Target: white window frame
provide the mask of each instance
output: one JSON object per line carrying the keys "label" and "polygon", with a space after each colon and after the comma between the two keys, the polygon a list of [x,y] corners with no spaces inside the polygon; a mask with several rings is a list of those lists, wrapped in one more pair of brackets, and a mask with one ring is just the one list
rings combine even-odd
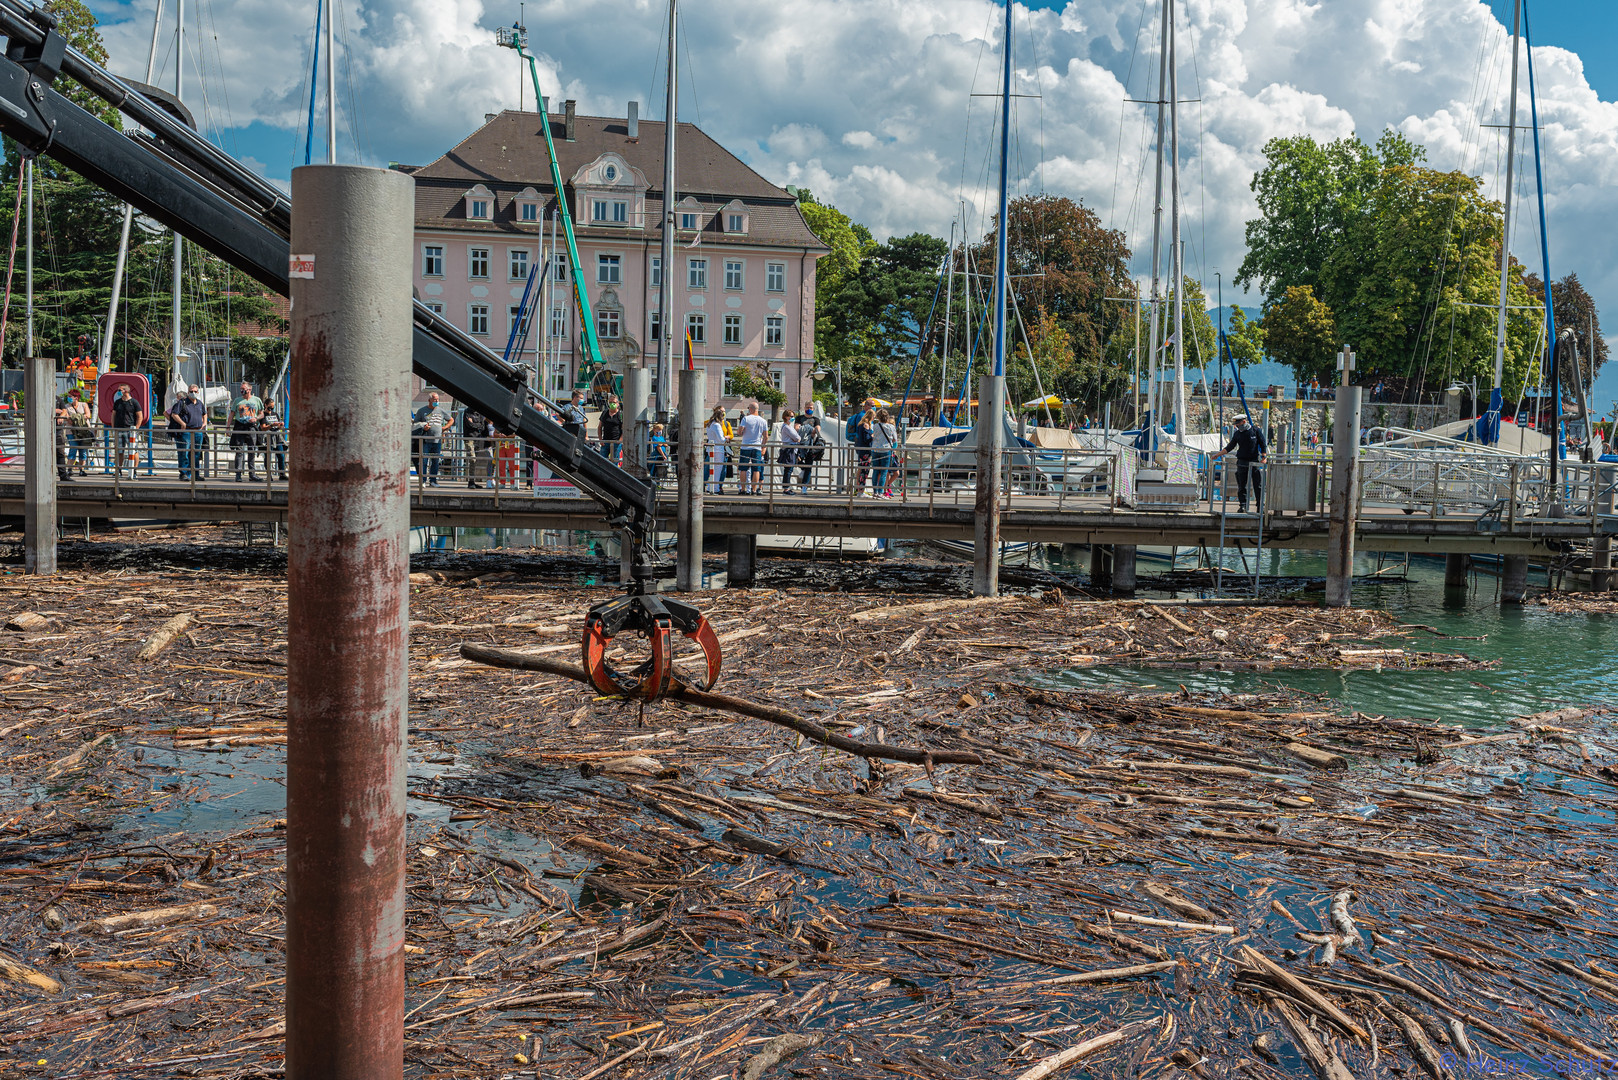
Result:
{"label": "white window frame", "polygon": [[473,303],[468,305],[468,333],[477,336],[488,336],[490,332],[489,327],[489,304]]}
{"label": "white window frame", "polygon": [[492,200],[479,197],[468,199],[468,217],[472,220],[490,220],[492,216],[491,210]]}
{"label": "white window frame", "polygon": [[519,204],[519,219],[524,222],[532,222],[537,223],[539,220],[539,207],[537,203],[532,201],[524,201]]}
{"label": "white window frame", "polygon": [[[468,247],[468,278],[474,280],[488,280],[490,276],[491,249],[487,247]],[[482,273],[477,272],[480,260],[482,265]]]}
{"label": "white window frame", "polygon": [[784,392],[785,384],[785,374],[783,370],[779,369],[770,369],[767,374],[769,383],[775,390]]}
{"label": "white window frame", "polygon": [[727,346],[739,346],[743,343],[744,319],[740,313],[731,312],[724,315],[722,322],[722,343]]}
{"label": "white window frame", "polygon": [[426,301],[425,306],[434,313],[441,316],[444,311],[444,306],[442,302],[434,301]]}
{"label": "white window frame", "polygon": [[[529,275],[530,257],[530,250],[523,248],[508,249],[508,276],[511,281],[525,281]],[[520,271],[517,264],[521,263]]]}
{"label": "white window frame", "polygon": [[708,261],[706,257],[688,257],[688,289],[697,290],[703,290],[707,289],[708,271]]}
{"label": "white window frame", "polygon": [[649,267],[649,288],[661,288],[662,278],[662,272],[661,257],[651,257]]}
{"label": "white window frame", "polygon": [[786,292],[786,263],[771,262],[766,264],[766,292],[782,293]]}
{"label": "white window frame", "polygon": [[551,280],[555,283],[565,283],[569,281],[569,255],[565,252],[555,252],[553,256],[554,260],[552,269]]}
{"label": "white window frame", "polygon": [[[508,334],[515,331],[519,336],[524,333],[530,320],[531,314],[522,304],[508,305]],[[519,318],[522,325],[518,326]]]}
{"label": "white window frame", "polygon": [[764,346],[770,348],[784,348],[785,332],[785,316],[778,314],[773,314],[766,317]]}
{"label": "white window frame", "polygon": [[679,228],[683,230],[698,230],[701,225],[701,219],[700,212],[684,210],[679,212]]}
{"label": "white window frame", "polygon": [[724,275],[725,289],[729,291],[742,291],[745,286],[745,261],[740,259],[725,259],[724,264]]}
{"label": "white window frame", "polygon": [[618,254],[598,253],[597,260],[597,284],[618,285],[622,284],[622,256]]}
{"label": "white window frame", "polygon": [[706,317],[704,312],[692,312],[687,315],[686,321],[687,331],[691,338],[693,345],[706,345]]}
{"label": "white window frame", "polygon": [[653,310],[649,312],[649,341],[656,341],[660,340],[661,328],[661,312],[657,310]]}
{"label": "white window frame", "polygon": [[568,308],[564,305],[555,305],[550,308],[550,337],[560,340],[565,340],[568,336]]}
{"label": "white window frame", "polygon": [[622,336],[622,312],[615,308],[601,308],[596,310],[597,324],[597,337],[602,340],[619,340]]}
{"label": "white window frame", "polygon": [[726,215],[726,231],[733,234],[741,234],[746,232],[746,214],[733,212]]}
{"label": "white window frame", "polygon": [[724,368],[722,375],[721,398],[728,398],[740,396],[734,392],[731,380],[731,372],[744,365],[738,365]]}
{"label": "white window frame", "polygon": [[444,277],[444,266],[445,250],[443,245],[425,244],[422,247],[422,277]]}

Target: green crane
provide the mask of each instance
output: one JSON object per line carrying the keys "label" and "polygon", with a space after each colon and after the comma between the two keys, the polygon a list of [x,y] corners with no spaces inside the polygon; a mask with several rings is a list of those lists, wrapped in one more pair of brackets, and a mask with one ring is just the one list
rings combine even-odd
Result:
{"label": "green crane", "polygon": [[584,286],[584,275],[578,252],[572,218],[569,208],[559,162],[550,128],[548,104],[540,88],[535,58],[526,51],[526,28],[520,25],[496,28],[496,44],[514,49],[527,64],[543,120],[542,126],[553,183],[569,256],[573,288],[583,332],[585,355],[580,374],[586,383],[603,365],[592,307]]}

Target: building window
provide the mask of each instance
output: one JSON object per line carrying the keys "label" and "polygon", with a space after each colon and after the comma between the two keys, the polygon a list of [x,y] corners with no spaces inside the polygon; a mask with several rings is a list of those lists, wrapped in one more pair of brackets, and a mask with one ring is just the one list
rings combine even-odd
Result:
{"label": "building window", "polygon": [[488,248],[469,248],[469,277],[487,279],[490,275],[490,252]]}
{"label": "building window", "polygon": [[732,384],[732,372],[740,369],[738,368],[725,368],[723,371],[721,393],[721,397],[734,397],[738,396],[735,391]]}
{"label": "building window", "polygon": [[768,381],[773,388],[778,391],[784,391],[784,371],[777,369],[773,369],[768,372]]}
{"label": "building window", "polygon": [[423,255],[422,270],[423,276],[434,277],[443,276],[443,270],[444,250],[442,246],[423,246]]}
{"label": "building window", "polygon": [[490,216],[490,201],[483,199],[471,199],[469,203],[469,217],[478,220],[488,220]]}
{"label": "building window", "polygon": [[525,280],[529,273],[529,252],[525,249],[509,249],[509,277],[513,280]]}
{"label": "building window", "polygon": [[599,284],[621,284],[621,256],[615,255],[598,255],[598,271],[597,280]]}
{"label": "building window", "polygon": [[725,277],[725,289],[730,290],[741,290],[744,286],[744,262],[740,260],[726,260],[724,265]]}
{"label": "building window", "polygon": [[688,289],[707,289],[707,276],[708,260],[704,258],[688,258]]}
{"label": "building window", "polygon": [[527,311],[522,305],[514,305],[508,308],[508,324],[513,332],[520,336],[527,336],[529,320]]}
{"label": "building window", "polygon": [[550,310],[550,336],[555,339],[566,339],[568,331],[567,308],[562,306],[553,306]]}
{"label": "building window", "polygon": [[444,305],[440,302],[427,302],[425,306],[435,314],[442,316],[444,309]]}
{"label": "building window", "polygon": [[538,204],[533,202],[522,202],[519,207],[519,212],[520,220],[524,222],[537,222],[539,217],[538,212]]}
{"label": "building window", "polygon": [[699,214],[692,212],[681,212],[679,216],[679,228],[689,230],[696,230],[699,226]]}
{"label": "building window", "polygon": [[687,331],[693,344],[705,344],[706,338],[706,316],[701,313],[690,313],[687,318]]}
{"label": "building window", "polygon": [[627,224],[628,218],[628,205],[626,201],[597,199],[592,201],[592,211],[591,215],[592,223],[619,225]]}
{"label": "building window", "polygon": [[621,336],[621,313],[616,309],[602,309],[597,312],[597,337],[606,340],[618,340]]}
{"label": "building window", "polygon": [[728,345],[735,345],[739,346],[742,342],[742,334],[743,318],[740,314],[729,313],[724,316],[723,323],[723,344]]}
{"label": "building window", "polygon": [[766,318],[765,346],[778,348],[784,346],[784,317],[779,315],[773,315]]}
{"label": "building window", "polygon": [[660,340],[661,336],[661,313],[653,310],[650,314],[650,327],[649,340],[654,341]]}
{"label": "building window", "polygon": [[552,270],[552,281],[559,283],[566,283],[569,278],[568,256],[566,252],[559,252],[555,254]]}
{"label": "building window", "polygon": [[469,305],[469,314],[468,329],[470,334],[485,336],[489,334],[489,306],[484,304]]}
{"label": "building window", "polygon": [[745,219],[744,215],[737,213],[732,213],[727,216],[727,232],[734,233],[741,233],[745,232]]}
{"label": "building window", "polygon": [[785,263],[767,263],[766,288],[769,292],[785,292],[786,267]]}
{"label": "building window", "polygon": [[650,261],[650,288],[660,288],[662,284],[662,266],[660,257],[653,257]]}

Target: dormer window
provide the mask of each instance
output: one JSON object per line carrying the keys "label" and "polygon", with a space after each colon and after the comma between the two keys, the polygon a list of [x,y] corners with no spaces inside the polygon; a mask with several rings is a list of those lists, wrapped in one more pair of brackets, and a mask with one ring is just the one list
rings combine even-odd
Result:
{"label": "dormer window", "polygon": [[702,207],[695,197],[688,196],[676,203],[676,210],[678,214],[678,227],[682,230],[700,230],[703,225]]}
{"label": "dormer window", "polygon": [[530,223],[539,223],[541,200],[539,193],[531,186],[525,188],[513,198],[514,211],[513,215],[519,222]]}
{"label": "dormer window", "polygon": [[479,184],[465,194],[465,211],[467,219],[478,221],[492,221],[494,201],[493,193],[484,185]]}
{"label": "dormer window", "polygon": [[721,212],[724,229],[727,234],[744,234],[748,233],[749,217],[746,205],[739,200],[733,200],[724,207]]}
{"label": "dormer window", "polygon": [[613,164],[607,164],[604,168],[602,173],[603,179],[607,182],[613,182],[617,179],[618,173],[616,166]]}
{"label": "dormer window", "polygon": [[628,202],[624,200],[606,199],[591,199],[591,220],[593,224],[612,225],[628,225]]}
{"label": "dormer window", "polygon": [[680,228],[684,229],[693,230],[697,229],[699,225],[699,214],[692,212],[681,212],[680,217]]}

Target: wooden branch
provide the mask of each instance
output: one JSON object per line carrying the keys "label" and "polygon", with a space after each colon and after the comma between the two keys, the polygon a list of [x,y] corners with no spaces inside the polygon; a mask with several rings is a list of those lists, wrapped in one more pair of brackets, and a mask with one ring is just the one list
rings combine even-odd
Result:
{"label": "wooden branch", "polygon": [[1042,1060],[1031,1068],[1019,1074],[1016,1080],[1042,1080],[1076,1062],[1115,1045],[1144,1030],[1162,1025],[1163,1017],[1131,1022],[1116,1030],[1090,1038],[1074,1046]]}
{"label": "wooden branch", "polygon": [[[929,750],[863,742],[828,730],[815,722],[796,716],[784,710],[731,696],[702,691],[677,683],[667,699],[701,707],[729,712],[779,725],[824,745],[861,757],[882,759],[922,765],[953,764],[982,765],[982,758],[977,753],[965,751]],[[459,653],[465,659],[491,666],[547,673],[591,685],[584,668],[543,657],[471,643],[463,643]]]}
{"label": "wooden branch", "polygon": [[192,621],[192,614],[184,612],[169,619],[147,639],[136,656],[137,660],[146,661],[154,658],[188,628]]}

